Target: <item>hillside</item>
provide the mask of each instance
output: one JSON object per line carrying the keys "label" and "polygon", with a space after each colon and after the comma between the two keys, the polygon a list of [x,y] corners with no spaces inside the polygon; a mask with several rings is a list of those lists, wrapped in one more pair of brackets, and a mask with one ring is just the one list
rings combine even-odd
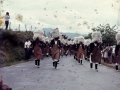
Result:
{"label": "hillside", "polygon": [[24,60],[24,54],[25,56],[24,51],[24,44],[25,40],[32,37],[33,35],[33,33],[29,31],[27,32],[18,31],[4,30],[0,29],[0,66],[4,66],[12,64],[14,62],[18,62],[22,60]]}

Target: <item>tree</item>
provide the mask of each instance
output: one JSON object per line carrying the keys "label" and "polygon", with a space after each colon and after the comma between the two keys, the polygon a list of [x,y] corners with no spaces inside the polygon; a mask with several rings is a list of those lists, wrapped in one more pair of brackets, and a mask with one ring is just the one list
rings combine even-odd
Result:
{"label": "tree", "polygon": [[88,36],[83,37],[86,39],[92,39],[92,35],[91,37],[92,33],[89,33]]}
{"label": "tree", "polygon": [[[92,31],[100,31],[102,35],[102,40],[104,45],[110,44],[111,45],[115,45],[116,43],[115,36],[117,32],[116,29],[116,25],[115,25],[111,27],[109,24],[103,25],[100,24],[99,26],[92,28]],[[93,33],[89,33],[88,36],[84,37],[87,38],[85,39],[92,38],[91,35]]]}

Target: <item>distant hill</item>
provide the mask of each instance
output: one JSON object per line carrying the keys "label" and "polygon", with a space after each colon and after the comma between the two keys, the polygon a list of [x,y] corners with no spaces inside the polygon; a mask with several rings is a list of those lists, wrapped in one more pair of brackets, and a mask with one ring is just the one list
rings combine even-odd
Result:
{"label": "distant hill", "polygon": [[[87,34],[83,34],[73,33],[68,33],[70,32],[65,33],[61,32],[63,34],[67,36],[69,37],[67,38],[72,38],[73,40],[74,37],[83,36],[87,36]],[[50,37],[49,34],[50,33],[52,32],[52,28],[43,28],[43,32],[44,31],[46,36]]]}

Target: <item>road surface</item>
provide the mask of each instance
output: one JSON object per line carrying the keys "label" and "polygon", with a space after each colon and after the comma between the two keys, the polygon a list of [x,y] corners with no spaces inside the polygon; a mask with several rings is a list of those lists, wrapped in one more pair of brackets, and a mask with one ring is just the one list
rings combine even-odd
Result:
{"label": "road surface", "polygon": [[65,56],[60,59],[60,62],[58,66],[58,70],[53,68],[52,64],[52,60],[49,56],[49,58],[44,58],[41,62],[40,68],[35,67],[34,65],[34,61],[31,61],[10,66],[2,68],[0,68],[0,73],[3,74],[3,78],[4,82],[8,85],[14,90],[120,90],[120,72],[116,72],[115,69],[110,68],[102,65],[98,67],[99,71],[97,73],[94,68],[92,69],[89,68],[89,62],[84,60],[83,63],[83,65],[80,65],[77,61],[73,59],[73,56],[69,56],[67,57]]}

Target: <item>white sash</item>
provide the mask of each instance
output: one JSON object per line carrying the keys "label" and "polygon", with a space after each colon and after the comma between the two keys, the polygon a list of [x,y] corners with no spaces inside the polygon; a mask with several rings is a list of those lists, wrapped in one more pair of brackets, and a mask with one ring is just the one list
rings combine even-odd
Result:
{"label": "white sash", "polygon": [[55,41],[55,44],[57,44],[57,41]]}

